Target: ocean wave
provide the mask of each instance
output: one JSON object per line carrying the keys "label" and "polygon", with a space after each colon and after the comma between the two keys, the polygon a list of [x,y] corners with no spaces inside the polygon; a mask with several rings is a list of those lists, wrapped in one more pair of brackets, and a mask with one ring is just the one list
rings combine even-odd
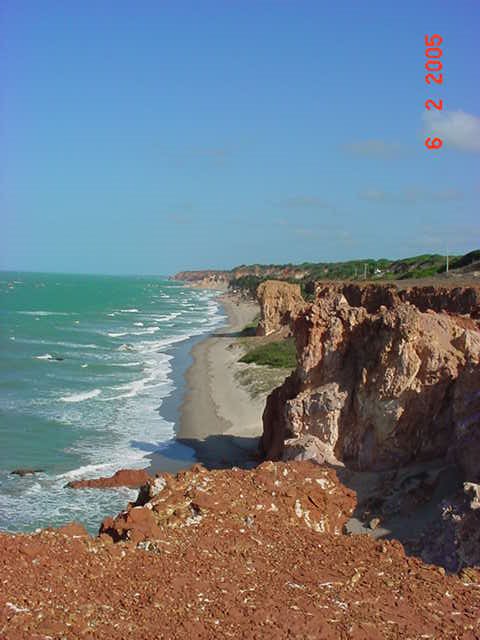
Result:
{"label": "ocean wave", "polygon": [[135,361],[137,362],[121,363],[111,363],[110,366],[123,367],[130,367],[139,366],[143,364],[139,361]]}
{"label": "ocean wave", "polygon": [[98,345],[90,343],[86,344],[66,342],[64,341],[56,341],[40,339],[34,339],[20,338],[16,341],[23,344],[36,344],[66,347],[74,349],[103,349],[105,348]]}
{"label": "ocean wave", "polygon": [[138,351],[142,353],[142,354],[159,352],[160,349],[168,347],[179,342],[185,341],[196,334],[193,333],[187,333],[181,335],[173,336],[159,340],[151,341],[145,341],[141,342],[136,345]]}
{"label": "ocean wave", "polygon": [[158,354],[158,357],[153,360],[147,361],[144,363],[147,375],[145,377],[116,386],[111,389],[112,392],[121,392],[114,395],[102,398],[102,401],[113,401],[126,398],[132,398],[152,389],[161,386],[170,386],[169,374],[171,371],[171,367],[169,363],[172,357],[166,354]]}
{"label": "ocean wave", "polygon": [[160,327],[156,326],[152,326],[140,331],[132,331],[131,334],[134,335],[138,335],[136,336],[142,335],[153,334],[159,331]]}
{"label": "ocean wave", "polygon": [[114,338],[120,337],[124,337],[129,335],[134,336],[150,335],[155,333],[159,331],[161,327],[155,326],[150,327],[137,331],[115,332],[108,332],[107,335]]}
{"label": "ocean wave", "polygon": [[168,314],[153,317],[152,320],[159,322],[163,322],[172,320],[182,315],[182,311],[177,311],[179,312],[172,312]]}
{"label": "ocean wave", "polygon": [[123,343],[125,344],[120,345],[117,350],[119,351],[123,351],[132,352],[136,351],[135,347],[133,347],[133,345],[127,343]]}
{"label": "ocean wave", "polygon": [[71,480],[97,477],[103,473],[114,470],[118,468],[118,463],[102,463],[98,464],[88,464],[56,476],[57,479],[64,481],[71,481]]}
{"label": "ocean wave", "polygon": [[84,401],[98,396],[102,393],[100,389],[95,389],[88,392],[79,393],[75,393],[68,396],[63,396],[59,399],[64,402],[75,403]]}
{"label": "ocean wave", "polygon": [[46,311],[41,310],[37,311],[17,311],[17,313],[23,315],[36,316],[40,316],[44,317],[49,316],[64,316],[77,315],[76,313],[70,312],[60,312]]}
{"label": "ocean wave", "polygon": [[[209,295],[182,292],[182,299],[189,302],[180,307],[179,285],[169,289],[170,295],[161,293],[159,297],[173,300],[156,302],[153,310],[145,298],[125,298],[114,303],[116,311],[108,312],[108,306],[97,312],[90,311],[80,318],[82,327],[74,325],[75,318],[53,321],[64,326],[60,331],[76,331],[45,338],[73,339],[71,343],[40,341],[43,346],[32,346],[29,354],[66,355],[75,367],[53,368],[38,364],[37,369],[49,369],[52,373],[66,375],[72,383],[58,379],[57,402],[50,402],[51,395],[43,399],[37,410],[58,421],[63,412],[62,423],[72,425],[71,429],[66,428],[65,436],[72,436],[61,449],[78,467],[65,473],[69,466],[63,466],[35,481],[41,483],[42,491],[35,487],[19,508],[17,498],[8,503],[10,512],[16,514],[10,526],[19,529],[77,519],[86,523],[92,531],[97,531],[99,522],[106,512],[114,512],[124,508],[128,498],[119,493],[118,489],[93,496],[90,492],[65,492],[64,486],[69,480],[110,475],[122,467],[140,468],[149,463],[145,453],[175,440],[174,425],[162,416],[162,401],[175,389],[171,361],[175,354],[175,345],[197,335],[205,335],[226,316],[221,315],[221,309]],[[75,393],[74,375],[87,391]],[[128,335],[127,340],[119,334],[115,340],[106,337],[108,332]],[[93,344],[73,344],[81,339],[90,340]],[[97,374],[97,364],[101,365]],[[0,513],[2,508],[0,493]]]}

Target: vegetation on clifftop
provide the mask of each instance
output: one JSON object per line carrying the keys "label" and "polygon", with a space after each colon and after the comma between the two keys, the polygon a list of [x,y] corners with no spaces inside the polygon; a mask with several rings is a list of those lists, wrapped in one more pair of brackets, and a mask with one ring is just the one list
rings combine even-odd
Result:
{"label": "vegetation on clifftop", "polygon": [[288,369],[296,367],[296,351],[293,338],[289,338],[284,340],[266,343],[253,349],[241,358],[239,361],[247,364],[254,363],[258,365],[264,365],[276,368],[283,368]]}
{"label": "vegetation on clifftop", "polygon": [[[356,260],[341,262],[321,262],[317,263],[307,262],[296,265],[289,264],[281,265],[261,265],[239,266],[232,270],[229,283],[231,288],[242,291],[251,296],[255,296],[257,288],[262,281],[274,279],[300,284],[303,296],[308,300],[313,292],[315,282],[323,280],[348,280],[352,281],[377,280],[381,281],[427,278],[446,273],[446,256],[439,254],[423,254],[398,260],[392,260],[384,258],[376,260],[372,259]],[[480,260],[480,250],[475,250],[463,256],[450,256],[449,270],[473,268]]]}

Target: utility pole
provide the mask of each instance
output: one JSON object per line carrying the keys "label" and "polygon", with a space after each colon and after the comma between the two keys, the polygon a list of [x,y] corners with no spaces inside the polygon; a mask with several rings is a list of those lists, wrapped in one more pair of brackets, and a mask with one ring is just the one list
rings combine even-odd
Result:
{"label": "utility pole", "polygon": [[367,263],[364,263],[364,280],[368,279],[367,278]]}
{"label": "utility pole", "polygon": [[446,255],[446,272],[448,275],[449,269],[449,255],[448,248],[447,246]]}

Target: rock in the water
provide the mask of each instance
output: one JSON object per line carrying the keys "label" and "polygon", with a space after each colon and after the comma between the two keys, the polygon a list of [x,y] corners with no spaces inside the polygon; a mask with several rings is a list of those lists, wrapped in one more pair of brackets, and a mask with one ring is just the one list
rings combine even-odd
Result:
{"label": "rock in the water", "polygon": [[27,475],[32,475],[38,473],[43,473],[44,471],[43,469],[39,469],[19,468],[21,469],[12,470],[11,475],[17,475],[21,477],[23,477]]}
{"label": "rock in the water", "polygon": [[131,470],[126,469],[117,471],[112,477],[103,477],[95,479],[74,481],[69,482],[66,487],[75,489],[90,488],[102,488],[123,487],[138,488],[145,484],[149,480],[150,476],[145,469],[139,470]]}

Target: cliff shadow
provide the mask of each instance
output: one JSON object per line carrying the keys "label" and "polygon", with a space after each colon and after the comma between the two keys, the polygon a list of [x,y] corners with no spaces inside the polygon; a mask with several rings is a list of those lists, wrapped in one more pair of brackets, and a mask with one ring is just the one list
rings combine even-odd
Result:
{"label": "cliff shadow", "polygon": [[258,453],[259,437],[247,437],[221,434],[223,435],[210,435],[203,439],[187,438],[179,438],[178,442],[191,448],[195,451],[196,458],[196,462],[199,462],[209,469],[226,469],[234,467],[238,467],[244,469],[251,469],[259,465],[263,460]]}
{"label": "cliff shadow", "polygon": [[165,472],[174,473],[191,468],[195,463],[200,463],[209,469],[226,469],[234,467],[245,469],[252,469],[264,460],[258,454],[259,437],[244,437],[232,435],[210,435],[203,439],[191,438],[177,438],[166,444],[140,441],[130,441],[131,446],[135,448],[148,453],[147,457],[152,463],[148,470],[150,474]]}
{"label": "cliff shadow", "polygon": [[441,508],[445,501],[455,500],[462,489],[462,474],[455,464],[447,463],[443,457],[429,462],[414,463],[393,471],[363,472],[340,467],[335,468],[340,481],[346,486],[355,491],[357,496],[357,505],[344,530],[347,535],[368,535],[376,539],[397,540],[401,542],[407,554],[419,557],[425,561],[442,566],[448,570],[455,570],[455,567],[443,553],[439,547],[432,552],[432,532],[441,530],[444,526],[441,521]]}
{"label": "cliff shadow", "polygon": [[216,332],[212,333],[210,337],[217,338],[232,338],[251,337],[255,337],[256,335],[255,333],[248,330],[242,329],[243,330],[228,332]]}

